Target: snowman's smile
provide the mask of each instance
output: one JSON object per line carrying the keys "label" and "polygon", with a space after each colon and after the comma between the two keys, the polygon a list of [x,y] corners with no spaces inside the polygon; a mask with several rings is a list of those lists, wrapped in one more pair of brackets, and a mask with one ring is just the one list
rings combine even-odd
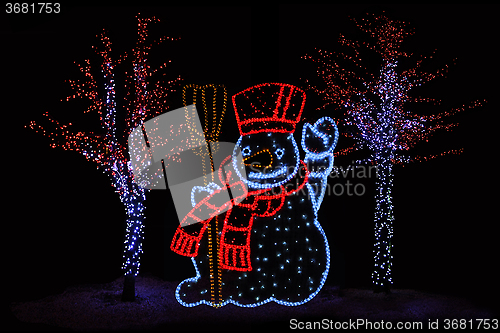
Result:
{"label": "snowman's smile", "polygon": [[287,166],[283,166],[271,172],[249,172],[247,176],[247,178],[258,179],[269,179],[281,177],[285,175],[287,171]]}

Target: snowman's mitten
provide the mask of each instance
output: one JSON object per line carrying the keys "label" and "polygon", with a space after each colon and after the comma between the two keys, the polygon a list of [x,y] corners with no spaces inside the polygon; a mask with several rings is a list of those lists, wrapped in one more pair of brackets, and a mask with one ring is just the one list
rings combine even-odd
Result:
{"label": "snowman's mitten", "polygon": [[315,155],[324,155],[332,152],[336,145],[338,138],[338,132],[336,124],[332,118],[328,117],[321,118],[313,125],[305,122],[302,133],[302,139],[301,144],[306,154]]}
{"label": "snowman's mitten", "polygon": [[191,201],[192,207],[195,207],[197,204],[199,202],[204,198],[208,196],[214,192],[216,190],[220,189],[220,187],[217,183],[210,182],[208,185],[204,186],[194,186],[191,191]]}
{"label": "snowman's mitten", "polygon": [[333,151],[336,145],[338,138],[338,132],[336,124],[330,117],[322,117],[313,125],[306,123],[303,128],[301,145],[306,153],[304,161],[307,165],[312,174],[313,177],[316,177],[329,174],[333,166]]}

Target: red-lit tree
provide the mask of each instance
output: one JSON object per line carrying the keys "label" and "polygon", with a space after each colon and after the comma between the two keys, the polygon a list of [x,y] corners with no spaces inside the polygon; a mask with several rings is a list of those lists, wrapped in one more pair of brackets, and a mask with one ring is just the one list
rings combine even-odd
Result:
{"label": "red-lit tree", "polygon": [[[154,71],[150,68],[148,57],[151,46],[173,38],[164,37],[150,44],[146,43],[148,32],[148,24],[159,21],[155,18],[142,18],[138,15],[138,39],[130,54],[112,58],[111,42],[104,31],[100,36],[102,46],[93,48],[102,60],[101,67],[101,79],[95,79],[89,60],[77,65],[86,78],[79,80],[68,80],[75,94],[65,99],[80,98],[88,99],[92,102],[86,112],[97,112],[100,118],[102,131],[98,133],[90,132],[72,131],[72,123],[62,124],[45,114],[47,124],[31,121],[29,127],[52,139],[51,148],[60,147],[66,150],[73,150],[85,156],[87,160],[96,163],[98,168],[110,177],[111,183],[124,205],[127,216],[123,261],[125,279],[122,300],[135,300],[135,277],[139,273],[140,257],[142,251],[145,191],[148,191],[134,183],[127,143],[128,137],[133,129],[143,124],[145,120],[153,117],[165,111],[167,107],[167,95],[174,90],[181,78],[179,77],[171,81],[159,80],[153,74],[166,66],[167,62]],[[132,72],[125,70],[124,97],[123,101],[117,101],[115,75],[120,65],[128,64],[127,58],[131,58]],[[99,88],[99,80],[103,80],[103,87]]]}
{"label": "red-lit tree", "polygon": [[[451,130],[457,123],[445,123],[446,118],[466,109],[478,106],[482,103],[477,101],[468,105],[434,115],[421,115],[408,111],[406,102],[432,102],[439,104],[438,100],[410,96],[412,89],[447,73],[447,66],[432,73],[423,71],[422,66],[425,59],[433,56],[420,56],[413,67],[405,70],[398,67],[398,60],[413,56],[401,50],[403,40],[414,33],[405,22],[392,20],[383,15],[370,15],[358,21],[353,19],[358,28],[370,35],[372,42],[359,42],[350,40],[341,35],[339,41],[342,45],[352,49],[351,53],[335,53],[317,49],[317,54],[303,57],[311,60],[317,65],[317,74],[322,82],[319,86],[306,79],[307,86],[323,98],[324,107],[331,105],[340,106],[344,111],[344,117],[338,120],[343,135],[354,138],[356,144],[336,153],[341,155],[360,149],[368,149],[370,156],[356,163],[372,163],[377,166],[375,223],[374,266],[372,277],[375,291],[389,291],[392,283],[391,273],[393,256],[391,252],[394,220],[392,194],[393,165],[407,163],[413,161],[424,161],[447,154],[457,154],[463,150],[452,150],[435,155],[423,157],[419,156],[410,157],[402,154],[420,142],[426,141],[438,130]],[[368,68],[367,57],[372,59],[377,56],[381,61],[380,73],[372,73]]]}

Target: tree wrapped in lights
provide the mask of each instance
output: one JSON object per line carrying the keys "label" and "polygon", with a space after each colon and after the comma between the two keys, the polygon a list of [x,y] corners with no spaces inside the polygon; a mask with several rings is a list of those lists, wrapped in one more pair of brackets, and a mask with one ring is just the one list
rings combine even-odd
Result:
{"label": "tree wrapped in lights", "polygon": [[[408,156],[402,153],[412,148],[419,142],[426,141],[438,130],[451,130],[457,123],[445,123],[446,118],[466,109],[479,106],[479,102],[434,115],[419,115],[407,110],[405,102],[432,102],[439,104],[438,100],[410,96],[411,89],[446,74],[448,70],[447,66],[432,73],[423,71],[422,64],[426,58],[433,56],[419,56],[414,67],[404,70],[399,70],[397,61],[401,58],[410,58],[412,54],[401,51],[402,40],[414,33],[405,22],[392,20],[383,15],[379,16],[371,15],[360,20],[353,19],[359,29],[369,34],[374,40],[373,42],[359,42],[350,40],[341,35],[339,40],[340,44],[352,49],[352,53],[333,53],[318,49],[316,56],[307,55],[303,58],[312,60],[317,65],[317,74],[323,85],[319,87],[306,80],[307,86],[323,98],[324,106],[335,105],[345,108],[345,117],[339,120],[339,125],[344,127],[343,134],[356,140],[354,145],[339,151],[338,156],[360,149],[368,149],[371,156],[355,163],[374,163],[377,167],[375,222],[374,265],[372,276],[375,291],[389,291],[391,285],[393,224],[394,220],[392,194],[393,165],[408,163],[414,161],[425,161],[447,154],[459,154],[462,150],[450,150],[437,155],[427,156]],[[363,49],[381,56],[381,68],[378,74],[372,74],[362,60]]]}
{"label": "tree wrapped in lights", "polygon": [[[80,70],[86,77],[82,80],[68,80],[75,94],[65,99],[82,98],[90,99],[91,104],[85,112],[97,112],[100,118],[102,132],[98,133],[72,130],[72,123],[62,124],[45,113],[48,126],[31,120],[29,127],[52,139],[51,148],[60,147],[66,150],[72,150],[80,153],[110,177],[112,185],[118,194],[127,214],[122,270],[126,273],[122,300],[135,300],[135,278],[139,271],[142,250],[145,194],[147,190],[134,183],[127,143],[128,136],[133,129],[143,124],[146,119],[151,118],[165,111],[167,105],[166,96],[175,89],[175,85],[181,80],[180,76],[172,81],[156,80],[154,74],[168,64],[164,64],[152,71],[147,60],[151,46],[172,38],[164,37],[150,44],[146,43],[148,35],[148,24],[160,21],[155,18],[142,18],[138,16],[138,36],[136,44],[130,55],[126,54],[112,59],[111,42],[104,31],[100,36],[102,46],[93,48],[102,60],[101,73],[104,87],[101,91],[91,69],[90,60],[86,60],[83,65],[77,64]],[[131,58],[132,72],[125,70],[125,81],[124,88],[126,92],[120,112],[117,108],[115,77],[116,70],[127,58]],[[160,179],[164,174],[157,174]]]}

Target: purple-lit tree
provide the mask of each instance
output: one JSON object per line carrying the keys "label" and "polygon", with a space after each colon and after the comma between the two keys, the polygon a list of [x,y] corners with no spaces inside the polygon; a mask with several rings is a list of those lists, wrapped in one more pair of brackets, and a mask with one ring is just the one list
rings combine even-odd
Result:
{"label": "purple-lit tree", "polygon": [[[436,155],[423,157],[417,156],[411,157],[402,153],[412,148],[419,142],[426,141],[438,130],[451,130],[457,123],[445,123],[446,118],[464,110],[465,106],[434,115],[419,115],[407,110],[407,102],[440,102],[433,99],[410,96],[410,90],[447,73],[447,66],[432,73],[423,71],[421,66],[424,60],[433,56],[420,56],[415,62],[414,67],[404,70],[398,68],[398,60],[413,56],[401,50],[401,44],[406,37],[414,34],[405,22],[392,20],[383,15],[379,16],[371,15],[358,21],[353,19],[359,29],[369,34],[375,40],[371,42],[359,42],[350,40],[341,35],[339,43],[352,49],[352,53],[333,53],[318,49],[314,56],[308,55],[304,57],[313,61],[317,67],[317,74],[322,82],[319,86],[307,80],[308,88],[314,90],[323,100],[324,106],[337,105],[345,110],[344,118],[340,119],[341,133],[356,140],[354,145],[338,152],[341,155],[360,149],[367,149],[370,153],[368,158],[355,161],[359,163],[374,163],[377,167],[375,221],[374,266],[372,280],[375,291],[389,291],[392,283],[391,273],[392,267],[392,243],[394,218],[392,198],[393,165],[407,163],[413,161],[425,161],[442,155],[460,153],[462,149],[449,151]],[[367,66],[366,57],[374,58],[378,55],[381,60],[380,72],[375,74],[370,72]],[[467,106],[471,108],[480,105],[478,101]]]}
{"label": "purple-lit tree", "polygon": [[[158,70],[151,70],[147,59],[152,44],[146,44],[148,24],[159,20],[152,18],[142,18],[138,16],[138,38],[130,56],[126,54],[112,59],[111,43],[104,31],[101,35],[102,46],[94,48],[96,52],[102,59],[101,72],[104,87],[100,90],[98,83],[91,70],[90,60],[86,60],[83,65],[78,64],[80,71],[85,75],[85,79],[69,81],[75,94],[67,98],[67,101],[73,98],[88,98],[92,103],[85,112],[98,112],[100,119],[102,132],[98,133],[90,132],[72,131],[72,124],[62,124],[45,114],[49,122],[48,127],[32,120],[29,126],[36,131],[52,139],[51,147],[57,147],[78,152],[85,156],[88,160],[96,163],[98,168],[110,177],[111,183],[124,205],[127,216],[123,261],[125,279],[122,299],[127,301],[135,299],[135,277],[139,273],[140,257],[142,250],[144,213],[145,189],[134,183],[127,142],[130,131],[143,124],[145,120],[153,117],[165,111],[167,107],[166,98],[169,92],[174,91],[176,85],[181,79],[179,77],[171,81],[157,80],[154,75]],[[125,71],[125,81],[123,86],[125,93],[125,99],[117,103],[115,76],[117,68],[125,63],[126,58],[131,58],[132,72]],[[171,38],[163,37],[156,44]],[[164,63],[158,69],[164,68],[168,63]]]}

